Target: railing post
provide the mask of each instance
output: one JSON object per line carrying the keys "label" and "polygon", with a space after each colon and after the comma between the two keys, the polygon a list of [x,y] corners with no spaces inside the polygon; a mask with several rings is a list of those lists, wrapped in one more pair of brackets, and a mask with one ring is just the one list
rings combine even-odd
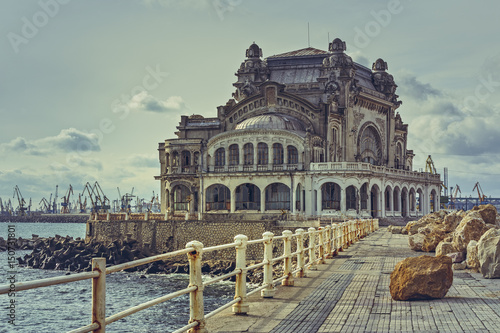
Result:
{"label": "railing post", "polygon": [[335,223],[337,224],[332,225],[333,241],[333,256],[337,255],[339,251],[339,238],[338,240],[339,234],[339,224]]}
{"label": "railing post", "polygon": [[309,237],[309,263],[311,264],[309,267],[310,270],[317,270],[315,262],[316,261],[315,246],[315,237],[316,229],[312,227],[310,227],[309,229],[308,227]]}
{"label": "railing post", "polygon": [[189,323],[198,322],[198,325],[187,332],[192,333],[206,333],[204,313],[203,291],[204,287],[202,279],[201,263],[203,248],[203,244],[198,241],[192,241],[186,244],[186,248],[194,247],[194,251],[188,253],[189,267],[189,287],[196,286],[196,290],[190,292],[190,318]]}
{"label": "railing post", "polygon": [[246,285],[246,252],[248,237],[244,235],[238,235],[234,237],[235,242],[239,243],[236,247],[236,258],[235,269],[241,269],[241,273],[236,275],[235,298],[241,297],[240,301],[232,306],[232,312],[236,314],[246,314],[249,310],[249,306],[247,302]]}
{"label": "railing post", "polygon": [[331,225],[329,225],[325,227],[326,241],[325,239],[326,245],[326,250],[325,248],[326,254],[325,258],[330,259],[328,258],[332,258],[333,254],[332,256],[332,229]]}
{"label": "railing post", "polygon": [[284,253],[283,253],[285,257],[284,262],[284,271],[283,275],[287,277],[286,279],[282,281],[282,285],[285,286],[293,286],[294,282],[292,274],[292,268],[291,245],[292,233],[290,230],[286,230],[282,232],[282,234],[285,238],[284,239]]}
{"label": "railing post", "polygon": [[98,323],[100,327],[92,332],[99,333],[105,333],[105,307],[106,303],[105,299],[106,289],[106,258],[92,258],[92,271],[97,271],[101,274],[99,276],[92,279],[92,323]]}
{"label": "railing post", "polygon": [[318,234],[319,238],[318,243],[319,241],[319,259],[318,264],[324,264],[325,254],[324,233],[324,229],[323,227],[319,227],[318,230]]}
{"label": "railing post", "polygon": [[273,285],[273,267],[272,262],[273,252],[272,243],[274,234],[270,232],[263,233],[264,245],[264,256],[263,260],[268,263],[263,266],[264,274],[263,279],[263,283],[267,287],[261,291],[261,296],[265,298],[273,298],[276,290]]}
{"label": "railing post", "polygon": [[296,229],[297,239],[297,268],[300,269],[296,274],[296,277],[300,278],[305,277],[305,273],[304,266],[305,265],[304,260],[304,245],[303,238],[304,230],[302,229]]}

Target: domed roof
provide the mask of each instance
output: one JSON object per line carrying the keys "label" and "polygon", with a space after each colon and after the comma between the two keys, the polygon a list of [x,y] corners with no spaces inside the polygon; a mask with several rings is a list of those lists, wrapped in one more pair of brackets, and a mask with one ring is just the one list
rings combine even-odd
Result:
{"label": "domed roof", "polygon": [[279,114],[266,114],[247,119],[238,124],[235,128],[236,130],[251,129],[274,129],[289,130],[294,131],[305,132],[305,127],[303,123],[299,120],[293,117],[287,115]]}

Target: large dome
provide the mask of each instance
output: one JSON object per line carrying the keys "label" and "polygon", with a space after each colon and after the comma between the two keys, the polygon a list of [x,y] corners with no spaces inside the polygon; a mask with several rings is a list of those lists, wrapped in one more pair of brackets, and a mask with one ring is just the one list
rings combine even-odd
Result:
{"label": "large dome", "polygon": [[303,123],[299,120],[293,117],[281,114],[266,114],[247,119],[238,124],[235,128],[236,130],[251,129],[274,129],[289,130],[294,131],[305,132],[305,127]]}

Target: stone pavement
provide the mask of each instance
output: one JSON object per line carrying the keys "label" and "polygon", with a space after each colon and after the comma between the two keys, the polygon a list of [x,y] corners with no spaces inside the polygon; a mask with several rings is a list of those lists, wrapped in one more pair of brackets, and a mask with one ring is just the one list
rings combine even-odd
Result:
{"label": "stone pavement", "polygon": [[326,264],[317,266],[317,270],[307,272],[308,277],[300,279],[296,278],[294,287],[279,286],[274,299],[263,299],[256,294],[249,298],[250,314],[243,316],[232,315],[229,309],[207,320],[208,332],[385,332],[500,332],[500,280],[490,279],[483,279],[481,274],[468,271],[455,271],[453,284],[445,298],[425,301],[392,301],[389,290],[390,274],[397,263],[407,257],[421,255],[426,253],[411,251],[407,244],[407,236],[392,234],[381,228],[348,248],[332,259],[328,259]]}

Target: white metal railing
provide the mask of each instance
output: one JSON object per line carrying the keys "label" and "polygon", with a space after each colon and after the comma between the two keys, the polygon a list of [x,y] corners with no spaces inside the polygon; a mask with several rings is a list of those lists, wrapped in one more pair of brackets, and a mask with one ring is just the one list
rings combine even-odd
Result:
{"label": "white metal railing", "polygon": [[367,163],[361,162],[321,162],[317,163],[310,163],[310,171],[328,171],[332,170],[339,171],[355,171],[364,172],[368,171],[372,172],[381,173],[388,175],[403,176],[412,178],[425,179],[435,180],[439,181],[439,175],[431,174],[430,173],[413,171],[399,169],[382,166],[378,166]]}
{"label": "white metal railing", "polygon": [[[205,320],[230,307],[235,314],[245,314],[249,312],[247,297],[259,292],[263,298],[272,298],[276,292],[276,284],[280,283],[285,286],[294,286],[293,277],[305,277],[306,269],[315,270],[317,265],[324,263],[326,258],[330,258],[364,236],[378,229],[378,219],[366,219],[364,220],[353,220],[332,224],[324,227],[295,230],[295,235],[289,230],[283,231],[281,236],[276,236],[270,232],[265,232],[262,239],[250,240],[244,235],[236,235],[233,243],[207,247],[197,241],[188,242],[185,249],[145,258],[113,266],[107,267],[105,258],[92,258],[92,271],[65,276],[16,283],[16,291],[27,290],[88,279],[92,279],[92,324],[70,331],[70,333],[105,332],[106,326],[118,320],[155,305],[186,294],[190,293],[190,323],[174,332],[198,332],[205,331]],[[111,273],[157,261],[174,257],[187,254],[189,263],[189,285],[185,288],[132,307],[108,317],[105,316],[106,275]],[[207,252],[234,248],[236,253],[235,269],[229,273],[203,282],[201,269],[202,255]],[[207,314],[204,313],[203,302],[203,291],[205,286],[236,276],[235,298],[230,302]],[[247,271],[263,267],[263,282],[261,286],[247,293],[246,286],[246,277]],[[250,266],[246,264],[247,247],[262,243],[264,248],[262,262]],[[273,263],[283,261],[283,276],[273,280]],[[283,254],[273,259],[273,245],[275,241],[283,241]],[[8,293],[11,285],[0,285],[0,294]],[[296,251],[292,253],[292,239],[296,238]],[[292,270],[292,259],[296,257],[296,269]],[[304,246],[306,236],[308,238],[307,247]],[[306,264],[306,253],[309,257]]]}

